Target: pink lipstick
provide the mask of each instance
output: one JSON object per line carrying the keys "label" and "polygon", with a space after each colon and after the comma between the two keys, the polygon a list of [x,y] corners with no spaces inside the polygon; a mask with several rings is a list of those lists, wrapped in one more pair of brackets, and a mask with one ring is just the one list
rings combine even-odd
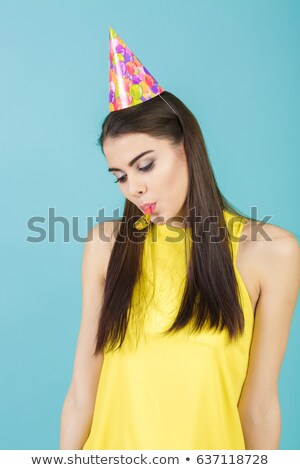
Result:
{"label": "pink lipstick", "polygon": [[156,204],[155,202],[151,203],[148,203],[141,206],[140,207],[141,210],[145,213],[146,213],[146,209],[150,208],[151,206],[152,210],[152,214],[154,212]]}

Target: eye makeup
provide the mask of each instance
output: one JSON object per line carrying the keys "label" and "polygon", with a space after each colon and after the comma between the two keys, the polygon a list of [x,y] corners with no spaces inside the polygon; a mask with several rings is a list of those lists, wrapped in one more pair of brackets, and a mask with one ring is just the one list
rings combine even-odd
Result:
{"label": "eye makeup", "polygon": [[[154,162],[152,162],[150,163],[144,167],[140,168],[139,167],[139,171],[146,172],[152,169],[152,168],[154,164]],[[116,181],[113,182],[116,183],[124,183],[126,180],[126,175],[125,175],[123,176],[119,178],[118,177]]]}

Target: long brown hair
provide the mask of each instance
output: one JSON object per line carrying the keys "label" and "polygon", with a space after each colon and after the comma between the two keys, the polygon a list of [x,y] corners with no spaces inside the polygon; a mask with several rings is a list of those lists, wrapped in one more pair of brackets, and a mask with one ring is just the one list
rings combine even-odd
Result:
{"label": "long brown hair", "polygon": [[[195,331],[199,331],[208,320],[210,328],[222,329],[227,328],[230,340],[236,340],[244,329],[244,317],[240,302],[240,295],[233,265],[231,244],[227,242],[229,237],[223,213],[224,209],[236,216],[243,217],[242,213],[234,208],[222,194],[217,184],[208,156],[203,136],[197,120],[190,110],[172,93],[165,91],[160,95],[139,105],[110,113],[103,122],[102,129],[98,142],[103,152],[103,143],[108,136],[112,138],[129,133],[144,133],[156,138],[167,139],[174,147],[183,141],[187,160],[189,179],[189,186],[186,202],[186,213],[188,212],[193,242],[195,235],[196,214],[201,215],[205,224],[212,218],[218,223],[209,225],[209,231],[205,230],[203,222],[197,222],[197,234],[202,236],[202,243],[192,243],[185,288],[181,305],[174,322],[165,334],[180,330],[193,320]],[[136,239],[133,224],[142,214],[138,207],[126,199],[123,215],[109,260],[104,291],[103,303],[99,317],[95,351],[95,355],[102,350],[108,351],[122,346],[127,328],[130,314],[133,289],[141,274],[142,258],[144,242],[149,226],[142,230]],[[212,236],[219,240],[221,235],[221,242],[211,243]]]}

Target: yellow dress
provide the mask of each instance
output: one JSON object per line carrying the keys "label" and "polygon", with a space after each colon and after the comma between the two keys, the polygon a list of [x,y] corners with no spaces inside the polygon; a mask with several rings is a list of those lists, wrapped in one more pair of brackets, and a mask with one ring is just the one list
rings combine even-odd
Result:
{"label": "yellow dress", "polygon": [[[173,323],[183,295],[191,243],[190,228],[171,231],[170,226],[157,225],[148,232],[144,247],[143,272],[140,285],[136,283],[133,295],[133,307],[125,340],[120,350],[105,352],[98,388],[90,433],[82,450],[100,449],[105,450],[151,450],[246,449],[237,406],[246,375],[254,322],[254,316],[249,294],[235,264],[238,245],[236,239],[231,239],[234,266],[240,290],[245,322],[245,330],[238,343],[228,343],[228,331],[216,332],[208,329],[191,334],[189,325],[179,332],[165,336],[161,334]],[[228,226],[231,214],[224,210],[225,221],[231,233],[238,237],[243,227],[243,218]],[[184,234],[188,248],[185,252]]]}

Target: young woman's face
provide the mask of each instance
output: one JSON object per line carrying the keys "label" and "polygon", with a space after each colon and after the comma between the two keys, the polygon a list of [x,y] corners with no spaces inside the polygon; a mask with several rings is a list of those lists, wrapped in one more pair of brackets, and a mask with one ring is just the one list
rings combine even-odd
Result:
{"label": "young woman's face", "polygon": [[[103,145],[103,149],[110,172],[115,176],[114,181],[118,180],[119,187],[124,196],[141,210],[141,205],[149,203],[156,203],[150,219],[155,223],[171,223],[175,226],[183,226],[184,206],[188,189],[188,171],[183,142],[175,148],[171,146],[170,141],[154,138],[144,133],[130,133],[114,139],[106,138]],[[179,217],[178,220],[170,221],[170,217]],[[134,159],[134,164],[129,163]],[[138,159],[134,158],[141,155]]]}

